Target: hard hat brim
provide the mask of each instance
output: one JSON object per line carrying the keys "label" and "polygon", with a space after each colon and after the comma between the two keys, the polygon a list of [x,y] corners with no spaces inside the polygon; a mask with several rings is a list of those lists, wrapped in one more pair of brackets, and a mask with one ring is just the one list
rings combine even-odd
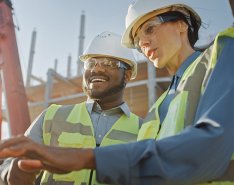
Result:
{"label": "hard hat brim", "polygon": [[[121,41],[121,44],[126,47],[129,48],[135,48],[133,41],[133,38],[138,28],[145,22],[149,19],[160,14],[170,11],[180,11],[180,9],[185,9],[190,11],[199,23],[199,28],[201,24],[201,19],[199,15],[190,7],[186,5],[182,4],[174,4],[169,6],[160,8],[144,14],[135,19],[127,28],[123,34]],[[184,13],[183,11],[182,13]]]}

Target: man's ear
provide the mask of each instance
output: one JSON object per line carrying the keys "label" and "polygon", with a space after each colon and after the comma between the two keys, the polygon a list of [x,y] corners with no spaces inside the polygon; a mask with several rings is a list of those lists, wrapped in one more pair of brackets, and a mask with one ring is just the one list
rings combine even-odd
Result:
{"label": "man's ear", "polygon": [[125,72],[125,81],[126,83],[130,81],[132,75],[132,71],[130,69],[126,69]]}

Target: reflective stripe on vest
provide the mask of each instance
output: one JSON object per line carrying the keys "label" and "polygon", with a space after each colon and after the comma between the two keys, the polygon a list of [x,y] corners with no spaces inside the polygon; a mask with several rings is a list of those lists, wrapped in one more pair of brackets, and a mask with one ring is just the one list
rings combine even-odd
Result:
{"label": "reflective stripe on vest", "polygon": [[149,138],[159,139],[174,135],[182,130],[183,130],[184,126],[191,124],[195,116],[196,110],[201,93],[201,91],[203,80],[206,74],[206,69],[208,61],[206,56],[206,52],[201,55],[187,68],[182,77],[179,83],[176,91],[175,96],[169,105],[167,114],[162,124],[161,125],[158,109],[161,104],[165,98],[169,90],[169,89],[158,99],[151,109],[149,115],[145,118],[150,121],[143,124],[139,132],[138,140]]}
{"label": "reflective stripe on vest", "polygon": [[[214,44],[214,50],[212,50],[211,61],[210,67],[213,68],[215,67],[219,53],[221,53],[222,47],[222,43],[221,45],[220,40],[222,40],[222,37],[230,37],[234,39],[234,28],[229,28],[224,31],[219,33],[215,39]],[[200,184],[198,185],[234,185],[234,182],[227,182],[229,181],[227,180],[231,180],[233,181],[234,171],[231,178],[228,174],[224,174],[222,177],[222,180],[224,181],[215,181],[210,183],[206,183]],[[234,154],[233,152],[232,159],[233,161],[234,159]]]}
{"label": "reflective stripe on vest", "polygon": [[[223,46],[218,45],[220,37],[230,37],[234,38],[234,28],[230,28],[220,33],[216,38],[213,45],[209,48],[190,65],[184,73],[180,82],[177,89],[176,95],[169,105],[168,111],[166,116],[162,124],[160,124],[160,119],[158,115],[158,108],[166,96],[167,92],[164,93],[157,101],[150,110],[150,111],[146,119],[146,123],[143,124],[139,132],[138,140],[153,138],[157,140],[163,138],[174,135],[183,130],[185,126],[193,123],[196,111],[200,96],[202,95],[206,86],[211,73],[215,66],[217,61],[217,57]],[[201,185],[234,185],[234,183],[228,182],[217,182],[206,183]],[[234,161],[234,153],[232,158]]]}
{"label": "reflective stripe on vest", "polygon": [[[43,126],[43,135],[44,143],[51,146],[92,148],[96,147],[96,140],[95,142],[93,127],[91,119],[87,110],[85,102],[75,105],[63,106],[55,105],[51,105],[48,109],[45,115]],[[139,129],[139,118],[135,114],[131,113],[129,118],[123,114],[116,122],[104,137],[102,141],[101,146],[124,143],[132,141],[136,141],[137,136]],[[42,184],[47,185],[55,184],[66,185],[72,184],[79,185],[88,185],[89,180],[90,176],[90,170],[82,170],[78,172],[75,171],[64,175],[52,174],[47,172],[43,173]],[[97,184],[94,179],[95,175],[94,176],[92,184]]]}

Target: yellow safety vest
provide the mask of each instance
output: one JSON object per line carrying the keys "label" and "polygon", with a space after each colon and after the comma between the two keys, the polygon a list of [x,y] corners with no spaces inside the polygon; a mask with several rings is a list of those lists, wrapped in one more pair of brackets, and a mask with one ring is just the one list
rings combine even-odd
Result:
{"label": "yellow safety vest", "polygon": [[[158,140],[167,137],[172,136],[180,132],[187,126],[193,123],[195,116],[198,104],[200,98],[203,93],[210,75],[216,65],[218,53],[220,49],[218,46],[218,42],[221,37],[230,37],[234,38],[234,28],[230,28],[220,33],[216,38],[213,45],[204,52],[187,68],[182,77],[179,83],[176,91],[175,96],[169,105],[167,114],[163,122],[161,124],[158,109],[161,104],[165,98],[168,92],[168,90],[159,98],[149,111],[145,122],[142,126],[139,132],[138,136],[138,140],[149,139],[154,139]],[[218,182],[207,183],[210,185],[234,185],[234,183],[217,181]],[[234,154],[232,158],[234,160]]]}
{"label": "yellow safety vest", "polygon": [[[87,110],[85,102],[79,104],[66,106],[55,105],[51,105],[48,109],[45,115],[43,126],[43,136],[44,144],[52,146],[68,147],[79,148],[96,148],[96,143],[94,133],[93,125],[91,119]],[[139,128],[139,117],[132,113],[131,113],[129,118],[124,114],[118,119],[104,137],[100,145],[103,146],[125,143],[133,141],[136,141]],[[94,170],[91,180],[90,177],[91,170],[82,170],[80,171],[74,171],[70,173],[62,175],[60,174],[52,174],[46,171],[45,171],[43,175],[41,184],[46,185],[87,185],[91,184],[94,185],[98,184],[96,181],[96,175]]]}

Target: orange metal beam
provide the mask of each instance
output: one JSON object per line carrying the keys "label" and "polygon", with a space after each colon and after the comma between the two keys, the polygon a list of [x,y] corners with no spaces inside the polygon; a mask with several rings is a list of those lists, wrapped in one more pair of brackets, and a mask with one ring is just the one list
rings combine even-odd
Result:
{"label": "orange metal beam", "polygon": [[[0,110],[2,110],[2,81],[0,77]],[[2,137],[2,111],[0,111],[0,141]]]}
{"label": "orange metal beam", "polygon": [[9,0],[0,1],[0,53],[3,75],[3,83],[6,96],[6,100],[8,113],[9,118],[10,130],[11,135],[16,135],[24,133],[30,124],[30,120],[28,108],[27,101],[22,75],[17,46],[15,32],[15,27],[13,22],[11,2]]}

